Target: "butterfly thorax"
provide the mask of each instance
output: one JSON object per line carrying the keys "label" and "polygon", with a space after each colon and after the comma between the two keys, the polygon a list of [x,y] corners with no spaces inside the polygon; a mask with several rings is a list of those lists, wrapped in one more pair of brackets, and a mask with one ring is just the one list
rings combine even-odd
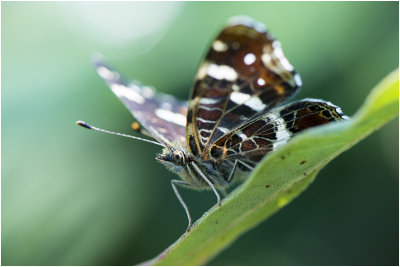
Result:
{"label": "butterfly thorax", "polygon": [[190,154],[187,149],[181,149],[177,150],[167,147],[163,149],[162,153],[157,155],[156,159],[173,172],[178,174],[184,182],[188,184],[185,186],[195,189],[210,189],[210,187],[202,176],[202,173],[216,188],[223,188],[229,185],[225,180],[222,173],[217,170],[217,166],[213,160],[205,160],[202,158],[198,158]]}

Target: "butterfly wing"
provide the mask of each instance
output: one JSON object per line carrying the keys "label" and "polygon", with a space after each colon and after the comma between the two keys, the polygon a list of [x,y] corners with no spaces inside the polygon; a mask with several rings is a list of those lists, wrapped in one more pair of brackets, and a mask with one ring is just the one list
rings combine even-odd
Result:
{"label": "butterfly wing", "polygon": [[254,167],[267,154],[284,144],[291,138],[298,133],[307,129],[334,121],[338,121],[349,118],[344,115],[339,107],[325,101],[316,99],[305,99],[281,107],[274,110],[257,119],[249,122],[238,129],[219,139],[215,142],[209,152],[209,157],[217,160],[223,164],[233,165],[236,159],[252,167]]}
{"label": "butterfly wing", "polygon": [[122,102],[139,122],[158,140],[169,144],[177,142],[184,146],[186,142],[185,134],[187,107],[187,102],[179,100],[170,95],[157,93],[152,89],[137,82],[126,82],[120,75],[120,74],[105,64],[100,59],[96,58],[93,61],[97,72],[101,78],[105,81],[114,93]]}
{"label": "butterfly wing", "polygon": [[205,156],[210,146],[219,138],[242,125],[250,120],[260,116],[294,94],[301,84],[301,80],[283,54],[280,43],[270,36],[262,24],[246,17],[235,18],[217,37],[199,68],[189,103],[186,132],[188,149],[193,154],[199,156]]}

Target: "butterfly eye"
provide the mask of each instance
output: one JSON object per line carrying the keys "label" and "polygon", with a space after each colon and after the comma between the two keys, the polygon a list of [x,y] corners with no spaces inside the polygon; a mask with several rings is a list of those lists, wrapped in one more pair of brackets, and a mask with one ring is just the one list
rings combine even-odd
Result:
{"label": "butterfly eye", "polygon": [[173,154],[173,160],[176,165],[184,165],[184,156],[182,152],[183,151],[175,151]]}

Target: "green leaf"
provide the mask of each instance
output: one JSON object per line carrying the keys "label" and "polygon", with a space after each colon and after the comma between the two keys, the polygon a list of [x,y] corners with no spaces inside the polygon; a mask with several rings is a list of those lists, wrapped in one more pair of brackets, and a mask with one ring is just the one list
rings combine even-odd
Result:
{"label": "green leaf", "polygon": [[280,149],[267,156],[257,167],[250,177],[224,200],[220,207],[214,206],[197,221],[190,232],[184,235],[156,258],[142,264],[161,265],[197,265],[204,264],[233,242],[241,235],[256,226],[286,205],[308,187],[315,178],[321,168],[341,153],[348,149],[398,115],[399,73],[395,70],[376,86],[367,98],[363,105],[351,120],[334,123],[308,130],[294,138]]}

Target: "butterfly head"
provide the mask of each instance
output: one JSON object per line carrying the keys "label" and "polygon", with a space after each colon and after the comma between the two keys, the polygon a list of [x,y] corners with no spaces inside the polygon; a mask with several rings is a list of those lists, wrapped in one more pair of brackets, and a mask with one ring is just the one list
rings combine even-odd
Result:
{"label": "butterfly head", "polygon": [[182,171],[187,164],[188,160],[188,158],[183,150],[172,150],[171,148],[167,147],[163,149],[162,153],[157,155],[156,159],[167,167],[167,168],[179,173],[181,171]]}

